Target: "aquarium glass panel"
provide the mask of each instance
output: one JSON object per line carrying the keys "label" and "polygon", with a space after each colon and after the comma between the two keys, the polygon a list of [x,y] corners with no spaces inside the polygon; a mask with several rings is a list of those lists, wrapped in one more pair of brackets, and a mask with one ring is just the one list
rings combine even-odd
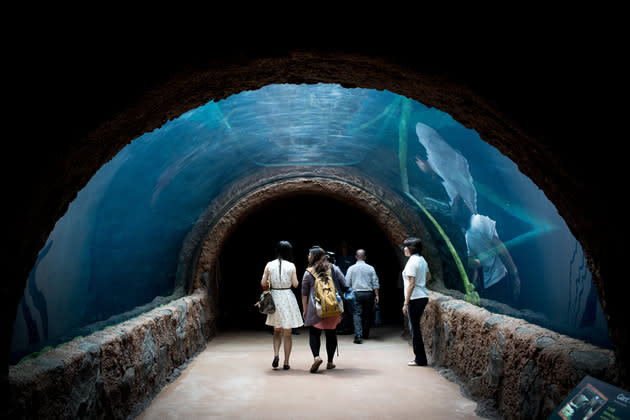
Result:
{"label": "aquarium glass panel", "polygon": [[16,317],[10,362],[15,363],[27,355],[112,325],[183,295],[184,289],[178,276],[178,259],[183,241],[203,212],[224,186],[263,167],[300,166],[338,166],[355,168],[402,195],[424,220],[450,269],[445,272],[445,285],[475,300],[467,283],[476,285],[481,305],[494,312],[508,314],[605,347],[610,347],[606,324],[581,247],[544,193],[501,153],[445,113],[388,91],[343,88],[333,84],[311,85],[271,85],[199,107],[134,140],[92,177],[56,224],[31,271]]}

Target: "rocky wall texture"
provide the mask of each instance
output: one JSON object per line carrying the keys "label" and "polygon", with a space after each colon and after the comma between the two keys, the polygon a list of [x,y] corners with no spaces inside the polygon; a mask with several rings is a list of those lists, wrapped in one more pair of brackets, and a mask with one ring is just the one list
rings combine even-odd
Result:
{"label": "rocky wall texture", "polygon": [[168,382],[179,376],[180,370],[192,358],[205,348],[207,342],[214,334],[214,314],[205,292],[201,292],[178,299],[123,323],[72,341],[10,368],[9,372],[10,412],[6,413],[8,418],[88,418],[92,419],[113,418],[133,418],[143,410]]}
{"label": "rocky wall texture", "polygon": [[430,298],[421,323],[425,346],[432,358],[434,367],[445,367],[452,371],[463,387],[462,392],[479,401],[492,401],[492,405],[505,419],[530,419],[547,418],[582,379],[586,374],[609,383],[617,383],[614,354],[612,352],[529,323],[523,320],[493,313],[460,300],[434,292],[429,292]]}

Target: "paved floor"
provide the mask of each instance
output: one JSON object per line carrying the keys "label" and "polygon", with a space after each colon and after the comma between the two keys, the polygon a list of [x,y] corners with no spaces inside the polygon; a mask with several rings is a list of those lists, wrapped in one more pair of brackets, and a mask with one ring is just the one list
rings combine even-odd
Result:
{"label": "paved floor", "polygon": [[[458,385],[447,380],[431,367],[410,367],[405,363],[412,358],[412,348],[400,335],[400,329],[378,328],[373,330],[372,337],[361,344],[352,344],[353,336],[339,335],[339,356],[335,356],[336,369],[325,370],[325,361],[316,375],[308,372],[313,359],[308,345],[308,329],[300,329],[300,335],[293,335],[293,349],[290,362],[291,370],[272,370],[271,363],[273,358],[272,337],[268,332],[223,332],[208,343],[208,347],[194,359],[178,378],[162,390],[138,419],[207,419],[211,418],[256,419],[290,419],[294,418],[345,419],[355,418],[374,419],[478,419],[474,412],[477,404],[461,395]],[[322,355],[325,360],[325,339],[322,333]],[[280,354],[280,367],[283,362],[282,348]]]}

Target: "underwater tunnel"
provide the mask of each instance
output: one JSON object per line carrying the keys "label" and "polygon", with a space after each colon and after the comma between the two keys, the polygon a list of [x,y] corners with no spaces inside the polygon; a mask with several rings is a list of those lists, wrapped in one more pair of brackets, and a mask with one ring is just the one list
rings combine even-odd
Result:
{"label": "underwater tunnel", "polygon": [[[194,96],[195,107],[188,101],[171,108],[164,124],[142,122],[132,130],[119,121],[99,129],[105,138],[126,138],[130,143],[112,141],[108,161],[98,160],[82,172],[90,177],[81,190],[72,176],[67,188],[78,193],[71,202],[65,194],[67,209],[42,242],[40,231],[36,259],[31,261],[13,318],[9,364],[16,364],[25,356],[121,322],[200,289],[215,290],[217,321],[219,327],[260,328],[260,318],[251,315],[242,303],[238,318],[223,310],[238,305],[246,282],[257,283],[261,264],[272,256],[273,244],[284,238],[293,242],[297,266],[303,268],[305,250],[315,242],[340,254],[342,242],[351,250],[362,247],[385,281],[383,310],[388,322],[399,323],[398,302],[401,298],[398,279],[403,260],[399,244],[406,235],[420,236],[425,242],[431,271],[438,274],[435,289],[486,307],[492,311],[518,317],[605,348],[612,348],[621,356],[617,334],[610,334],[610,307],[601,297],[601,271],[591,246],[582,251],[583,238],[573,237],[578,221],[560,200],[559,210],[544,196],[553,186],[543,192],[488,142],[508,151],[516,163],[537,180],[545,177],[526,165],[532,154],[518,155],[523,143],[505,146],[499,139],[506,127],[477,132],[459,124],[457,116],[475,128],[474,118],[455,106],[453,116],[423,102],[447,106],[450,100],[396,88],[408,98],[392,92],[325,84],[305,85],[267,84],[249,92],[234,82],[234,95],[224,98],[209,91]],[[469,286],[465,236],[452,219],[452,200],[459,193],[477,212],[495,220],[499,233],[519,268],[523,288],[518,304],[508,305],[476,299]],[[255,300],[258,289],[249,288],[244,302]],[[148,124],[153,126],[139,137],[138,126]],[[440,92],[440,83],[426,82]],[[349,58],[340,57],[341,63],[353,63]]]}
{"label": "underwater tunnel", "polygon": [[[31,273],[15,320],[11,364],[30,354],[91,333],[205,286],[201,275],[211,276],[217,283],[220,309],[220,324],[250,328],[261,322],[248,302],[256,300],[260,270],[273,255],[274,244],[285,239],[296,245],[296,265],[304,272],[306,250],[316,243],[351,260],[356,249],[365,249],[383,280],[383,312],[392,323],[402,323],[398,309],[402,293],[399,277],[404,261],[400,247],[406,236],[421,237],[434,280],[430,287],[497,312],[515,316],[610,349],[606,323],[581,247],[548,199],[511,161],[445,113],[392,93],[319,84],[315,85],[271,85],[202,106],[133,141],[95,174],[53,229]],[[458,220],[457,200],[463,200],[471,213],[479,216],[501,241],[511,260],[505,260],[486,237],[478,255],[469,250],[481,247],[469,239],[474,233]],[[515,300],[488,296],[482,283],[473,284],[472,258],[505,268],[498,274],[483,272],[483,283],[499,280],[519,295]],[[517,272],[522,285],[514,284]]]}

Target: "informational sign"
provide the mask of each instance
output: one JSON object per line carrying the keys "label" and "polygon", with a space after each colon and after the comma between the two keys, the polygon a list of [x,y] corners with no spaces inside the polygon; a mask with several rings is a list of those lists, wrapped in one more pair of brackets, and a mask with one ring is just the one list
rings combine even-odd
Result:
{"label": "informational sign", "polygon": [[586,376],[553,413],[548,418],[548,420],[556,419],[571,420],[601,419],[604,420],[630,420],[630,392],[624,390],[589,376]]}

